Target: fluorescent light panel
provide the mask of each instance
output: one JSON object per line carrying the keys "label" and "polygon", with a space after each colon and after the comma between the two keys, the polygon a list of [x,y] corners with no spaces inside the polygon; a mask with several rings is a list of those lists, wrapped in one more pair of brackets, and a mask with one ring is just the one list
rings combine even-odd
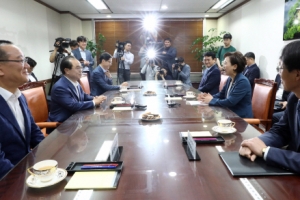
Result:
{"label": "fluorescent light panel", "polygon": [[228,5],[230,3],[234,1],[235,0],[221,0],[213,6],[212,9],[219,9],[220,8],[221,9]]}
{"label": "fluorescent light panel", "polygon": [[102,10],[107,9],[106,5],[104,4],[102,0],[86,0],[93,5],[97,10]]}

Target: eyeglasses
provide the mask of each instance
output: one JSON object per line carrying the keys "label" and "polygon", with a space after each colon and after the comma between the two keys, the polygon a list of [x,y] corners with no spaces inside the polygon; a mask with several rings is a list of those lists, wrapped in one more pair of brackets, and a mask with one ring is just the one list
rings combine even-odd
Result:
{"label": "eyeglasses", "polygon": [[0,62],[21,62],[23,67],[24,67],[25,63],[28,63],[28,58],[24,58],[26,59],[18,60],[0,60]]}
{"label": "eyeglasses", "polygon": [[228,63],[226,61],[222,61],[222,65],[226,65]]}
{"label": "eyeglasses", "polygon": [[284,68],[283,67],[283,63],[279,63],[278,67],[277,68],[278,72],[281,74],[282,73]]}

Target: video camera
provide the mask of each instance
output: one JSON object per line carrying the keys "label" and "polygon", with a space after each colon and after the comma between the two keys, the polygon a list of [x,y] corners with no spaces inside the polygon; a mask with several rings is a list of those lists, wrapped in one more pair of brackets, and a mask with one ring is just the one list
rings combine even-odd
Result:
{"label": "video camera", "polygon": [[115,45],[116,49],[117,47],[117,52],[119,56],[123,56],[124,52],[124,48],[126,44],[125,42],[121,42],[118,40]]}
{"label": "video camera", "polygon": [[64,51],[64,49],[69,48],[69,47],[71,40],[70,38],[65,38],[59,37],[58,39],[57,37],[54,44],[55,45],[53,46],[58,48],[58,52],[61,53],[65,52]]}

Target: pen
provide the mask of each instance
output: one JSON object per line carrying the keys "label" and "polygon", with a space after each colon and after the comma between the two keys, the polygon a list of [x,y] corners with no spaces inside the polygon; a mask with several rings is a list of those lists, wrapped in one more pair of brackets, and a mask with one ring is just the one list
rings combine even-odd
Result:
{"label": "pen", "polygon": [[217,141],[217,138],[192,138],[196,141]]}
{"label": "pen", "polygon": [[101,163],[97,164],[85,164],[82,166],[115,166],[115,167],[119,165],[114,163],[100,164]]}
{"label": "pen", "polygon": [[81,169],[113,169],[117,167],[112,165],[110,166],[81,166]]}

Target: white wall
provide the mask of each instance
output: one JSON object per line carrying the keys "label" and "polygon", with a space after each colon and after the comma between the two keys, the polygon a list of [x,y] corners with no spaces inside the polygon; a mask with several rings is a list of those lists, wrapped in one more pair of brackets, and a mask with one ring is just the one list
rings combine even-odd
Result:
{"label": "white wall", "polygon": [[233,36],[232,45],[244,54],[250,51],[254,52],[256,56],[256,61],[260,68],[262,78],[275,79],[276,73],[276,68],[282,48],[288,43],[283,41],[284,2],[283,0],[252,0],[234,11],[224,16],[218,20],[218,31],[229,31]]}
{"label": "white wall", "polygon": [[[40,81],[51,78],[54,65],[48,61],[50,55],[49,50],[53,50],[53,45],[56,37],[67,37],[75,40],[79,35],[83,35],[81,20],[69,14],[60,14],[32,0],[0,0],[0,39],[10,40],[18,46],[19,46],[25,55],[31,57],[38,62],[34,72]],[[90,25],[87,29],[92,27]],[[84,31],[88,33],[88,30]]]}

